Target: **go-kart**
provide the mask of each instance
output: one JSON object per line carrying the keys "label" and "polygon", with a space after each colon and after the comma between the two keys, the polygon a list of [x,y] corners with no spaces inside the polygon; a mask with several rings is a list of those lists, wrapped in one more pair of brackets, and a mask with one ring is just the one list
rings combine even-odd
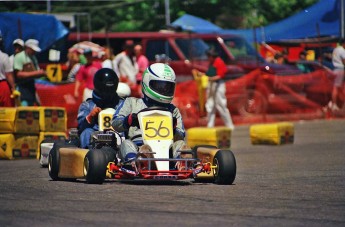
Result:
{"label": "go-kart", "polygon": [[[183,156],[189,155],[188,158],[172,158],[173,130],[173,118],[170,112],[158,107],[143,109],[137,114],[138,118],[139,126],[142,132],[141,137],[143,144],[149,146],[151,151],[140,152],[132,159],[127,161],[120,159],[119,150],[119,145],[122,141],[118,133],[111,129],[107,128],[94,134],[92,138],[92,149],[68,148],[52,149],[49,155],[49,162],[48,167],[50,176],[53,180],[62,179],[68,179],[85,178],[87,183],[96,184],[101,184],[106,178],[115,179],[137,179],[160,180],[168,181],[175,180],[193,179],[197,181],[202,181],[213,182],[219,184],[232,184],[236,176],[236,160],[231,150],[221,150],[213,146],[202,145],[196,146],[190,150],[184,150],[176,151]],[[74,153],[79,153],[79,155],[85,155],[82,164],[80,158]],[[180,169],[175,167],[177,163],[181,164],[186,168]],[[66,155],[69,151],[71,160],[66,160]],[[100,114],[102,120],[103,110]],[[72,162],[78,162],[75,166]],[[62,162],[66,162],[68,167]],[[70,171],[67,175],[66,170]],[[77,167],[76,171],[73,167]]]}

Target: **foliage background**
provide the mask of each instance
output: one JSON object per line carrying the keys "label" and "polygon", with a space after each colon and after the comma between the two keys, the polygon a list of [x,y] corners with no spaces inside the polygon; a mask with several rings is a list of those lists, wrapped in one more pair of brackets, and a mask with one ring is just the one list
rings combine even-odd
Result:
{"label": "foliage background", "polygon": [[[169,0],[170,16],[171,23],[186,13],[203,18],[212,22],[223,28],[235,29],[240,28],[251,28],[255,26],[263,26],[278,21],[296,13],[305,8],[317,2],[319,0]],[[103,1],[92,0],[88,1],[50,1],[50,13],[89,13],[91,20],[91,30],[100,32],[109,31],[155,31],[166,28],[165,7],[165,0],[123,0]],[[47,1],[4,1],[0,6],[0,12],[32,12],[47,13]],[[87,17],[80,17],[80,31],[88,31]]]}

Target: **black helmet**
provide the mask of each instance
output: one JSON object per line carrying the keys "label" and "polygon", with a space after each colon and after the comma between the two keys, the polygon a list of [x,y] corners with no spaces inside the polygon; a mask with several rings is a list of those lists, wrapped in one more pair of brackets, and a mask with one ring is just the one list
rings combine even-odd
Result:
{"label": "black helmet", "polygon": [[118,86],[119,80],[119,79],[117,75],[112,69],[107,68],[103,68],[101,69],[100,69],[95,73],[93,81],[94,85],[94,91],[96,95],[101,97],[102,98],[107,99],[113,97],[117,95],[116,91]]}

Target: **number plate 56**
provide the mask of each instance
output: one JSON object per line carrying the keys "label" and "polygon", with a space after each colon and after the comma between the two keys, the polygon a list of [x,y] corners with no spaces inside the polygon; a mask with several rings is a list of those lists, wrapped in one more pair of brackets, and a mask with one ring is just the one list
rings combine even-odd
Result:
{"label": "number plate 56", "polygon": [[143,129],[144,139],[147,140],[172,140],[173,138],[172,119],[168,116],[155,116],[154,119],[151,115],[150,117],[143,117]]}

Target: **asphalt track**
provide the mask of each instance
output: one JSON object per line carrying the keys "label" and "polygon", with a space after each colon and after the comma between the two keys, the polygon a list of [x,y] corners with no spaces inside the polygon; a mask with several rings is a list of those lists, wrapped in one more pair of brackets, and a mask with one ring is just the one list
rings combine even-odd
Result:
{"label": "asphalt track", "polygon": [[226,186],[185,181],[167,183],[106,181],[103,185],[90,185],[81,180],[75,182],[51,181],[46,168],[40,168],[37,160],[0,160],[0,226],[314,226],[345,226],[345,120],[334,120],[332,121],[315,121],[295,122],[295,144],[278,146],[266,145],[251,145],[249,138],[249,126],[238,126],[232,137],[232,148],[237,160],[237,176],[233,185]]}

